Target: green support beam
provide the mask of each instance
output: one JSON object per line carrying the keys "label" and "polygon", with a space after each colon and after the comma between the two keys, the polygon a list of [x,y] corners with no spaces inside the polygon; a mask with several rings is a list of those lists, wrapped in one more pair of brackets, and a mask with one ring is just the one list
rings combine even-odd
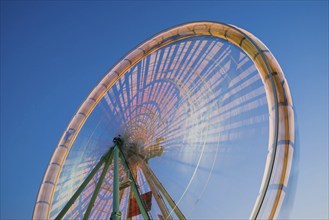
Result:
{"label": "green support beam", "polygon": [[[106,159],[104,167],[99,180],[97,184],[91,199],[89,203],[88,207],[84,215],[83,219],[86,220],[88,219],[93,207],[98,195],[100,189],[107,172],[108,169],[112,161],[113,157],[113,153],[111,153]],[[114,146],[114,149],[112,152],[116,150],[115,149],[117,146]]]}
{"label": "green support beam", "polygon": [[184,215],[179,208],[170,195],[166,190],[153,172],[145,162],[141,162],[143,168],[141,169],[145,169],[142,171],[146,172],[146,175],[149,175],[156,186],[160,191],[163,195],[179,219],[184,220],[186,219]]}
{"label": "green support beam", "polygon": [[75,201],[80,195],[85,188],[100,168],[102,165],[111,154],[112,156],[113,151],[112,147],[106,154],[102,156],[100,160],[90,173],[77,190],[74,194],[61,211],[57,216],[54,220],[58,220],[62,219],[73,204]]}
{"label": "green support beam", "polygon": [[111,220],[120,220],[121,218],[121,213],[119,207],[120,204],[119,199],[119,153],[120,151],[118,146],[116,145],[114,148],[113,155],[114,153],[114,169],[113,188],[113,210],[111,216]]}
{"label": "green support beam", "polygon": [[141,213],[144,219],[144,220],[148,220],[151,219],[151,218],[146,210],[146,207],[143,201],[140,196],[139,190],[138,190],[136,182],[131,172],[128,164],[123,153],[120,148],[120,158],[124,166],[125,170],[128,174],[129,176],[128,178],[132,180],[131,187],[135,197],[137,203]]}
{"label": "green support beam", "polygon": [[[113,211],[111,215],[111,220],[121,220],[121,213],[119,207],[120,203],[120,199],[119,166],[119,159],[120,159],[128,175],[128,177],[131,181],[130,185],[141,213],[144,219],[145,220],[151,219],[147,211],[146,206],[140,195],[134,176],[133,176],[128,163],[121,149],[123,142],[120,136],[113,139],[115,145],[107,153],[102,156],[100,160],[87,177],[80,186],[55,219],[56,220],[62,219],[78,197],[79,197],[82,192],[104,163],[105,163],[102,173],[91,198],[88,206],[83,218],[84,220],[88,219],[91,213],[93,207],[96,200],[101,187],[106,175],[108,169],[114,157],[114,167],[113,190]],[[142,166],[141,167],[144,174],[150,186],[153,190],[151,191],[156,191],[156,188],[159,189],[179,219],[186,219],[182,212],[180,210],[155,175],[151,169],[150,169],[145,161],[141,161]],[[165,217],[171,219],[170,213],[165,209],[165,206],[161,198],[157,198],[157,202],[162,204],[162,209],[161,210]]]}
{"label": "green support beam", "polygon": [[[146,175],[145,168],[144,169],[144,164],[141,164],[140,168],[142,169],[144,176],[151,190],[161,212],[164,219],[169,220],[173,219],[172,218],[172,217],[167,209],[167,208],[163,199],[160,193],[156,187],[156,186],[152,180],[149,175]],[[144,163],[144,160],[143,162],[140,163]]]}

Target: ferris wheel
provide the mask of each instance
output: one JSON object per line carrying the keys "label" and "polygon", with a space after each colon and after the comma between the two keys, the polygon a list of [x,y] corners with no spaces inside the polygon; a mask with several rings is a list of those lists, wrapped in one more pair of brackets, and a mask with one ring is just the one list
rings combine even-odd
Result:
{"label": "ferris wheel", "polygon": [[103,78],[91,92],[71,120],[54,151],[41,184],[34,209],[33,219],[193,219],[248,218],[252,219],[277,218],[284,199],[289,179],[294,148],[294,110],[288,85],[280,66],[271,53],[259,39],[243,29],[227,24],[212,22],[194,22],[177,26],[162,32],[143,42],[121,59]]}

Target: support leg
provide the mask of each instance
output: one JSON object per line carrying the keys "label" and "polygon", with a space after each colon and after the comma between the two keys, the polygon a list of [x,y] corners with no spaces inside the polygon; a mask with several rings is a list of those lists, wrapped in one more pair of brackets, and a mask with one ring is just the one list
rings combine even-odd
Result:
{"label": "support leg", "polygon": [[139,163],[141,164],[141,168],[148,184],[159,207],[163,217],[165,218],[163,219],[172,219],[172,218],[166,207],[162,197],[159,193],[154,183],[150,177],[146,173],[146,169],[144,163],[146,162],[142,161]]}
{"label": "support leg", "polygon": [[119,149],[117,145],[116,147],[115,145],[113,155],[114,153],[114,170],[113,189],[113,211],[111,215],[111,220],[120,220],[121,218],[121,213],[119,207]]}
{"label": "support leg", "polygon": [[108,168],[111,163],[113,158],[113,154],[110,154],[106,159],[106,161],[102,172],[99,180],[97,184],[91,199],[89,203],[88,207],[84,215],[83,219],[86,220],[88,219],[94,205],[95,200],[96,200],[100,189],[107,172]]}
{"label": "support leg", "polygon": [[146,175],[149,175],[152,180],[156,186],[164,196],[175,213],[178,218],[182,220],[182,219],[186,219],[182,212],[181,211],[173,200],[169,194],[158,179],[153,172],[145,162],[144,164],[144,168],[146,172]]}
{"label": "support leg", "polygon": [[128,174],[130,179],[132,180],[131,187],[132,190],[135,196],[136,200],[137,203],[141,213],[144,219],[149,220],[147,219],[151,219],[147,211],[146,212],[146,207],[143,201],[140,196],[139,189],[138,191],[137,185],[135,179],[132,174],[130,170],[129,166],[122,151],[120,149],[120,158],[123,164],[125,169]]}
{"label": "support leg", "polygon": [[80,195],[85,188],[94,176],[105,161],[108,156],[112,155],[112,148],[103,156],[102,156],[100,160],[87,177],[83,182],[78,189],[67,203],[55,219],[55,220],[59,220],[62,219],[73,204],[75,201]]}

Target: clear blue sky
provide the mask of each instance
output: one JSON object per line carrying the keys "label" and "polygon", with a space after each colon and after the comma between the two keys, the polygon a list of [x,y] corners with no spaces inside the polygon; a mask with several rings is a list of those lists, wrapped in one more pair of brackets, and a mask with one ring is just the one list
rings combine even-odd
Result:
{"label": "clear blue sky", "polygon": [[80,104],[106,71],[127,52],[145,39],[162,30],[181,23],[200,20],[209,20],[232,24],[246,29],[262,40],[274,54],[284,71],[291,89],[296,111],[299,137],[298,152],[298,172],[294,203],[291,207],[290,217],[296,219],[328,219],[328,1],[271,1],[267,2],[255,1],[190,1],[168,2],[135,1],[121,2],[77,2],[1,1],[1,219],[26,219],[31,218],[38,189],[48,162],[57,142],[70,119]]}

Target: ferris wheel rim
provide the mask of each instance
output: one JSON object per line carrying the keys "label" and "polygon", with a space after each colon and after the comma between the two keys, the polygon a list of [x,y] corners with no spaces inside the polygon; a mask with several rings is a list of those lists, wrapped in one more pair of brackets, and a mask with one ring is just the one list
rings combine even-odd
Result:
{"label": "ferris wheel rim", "polygon": [[[275,61],[271,64],[267,57],[275,59],[266,46],[250,33],[235,26],[218,22],[201,21],[182,24],[167,29],[146,40],[130,51],[111,68],[89,94],[72,118],[59,141],[53,153],[39,190],[38,195],[33,214],[33,218],[38,216],[37,204],[48,204],[48,209],[45,217],[49,218],[50,211],[56,185],[63,166],[70,151],[71,147],[85,122],[93,110],[106,93],[129,69],[135,65],[142,59],[169,44],[188,38],[199,36],[211,36],[226,40],[235,45],[246,53],[252,60],[256,67],[263,82],[269,79],[272,89],[273,101],[269,97],[268,90],[265,89],[267,98],[274,108],[274,124],[270,120],[270,126],[274,133],[273,140],[273,146],[270,163],[270,172],[267,176],[265,186],[262,193],[260,192],[262,198],[258,200],[250,217],[256,218],[261,208],[271,178],[273,167],[275,162],[276,150],[278,144],[279,120],[279,109],[277,85],[273,77],[272,69],[280,68],[279,64]],[[73,132],[69,143],[63,142],[68,131]],[[42,188],[42,184],[47,184],[47,182],[53,185],[49,197],[49,189]],[[52,166],[60,167],[55,172]],[[293,128],[293,121],[287,126]],[[279,74],[284,78],[282,70]],[[289,140],[293,142],[293,138],[289,136]]]}

